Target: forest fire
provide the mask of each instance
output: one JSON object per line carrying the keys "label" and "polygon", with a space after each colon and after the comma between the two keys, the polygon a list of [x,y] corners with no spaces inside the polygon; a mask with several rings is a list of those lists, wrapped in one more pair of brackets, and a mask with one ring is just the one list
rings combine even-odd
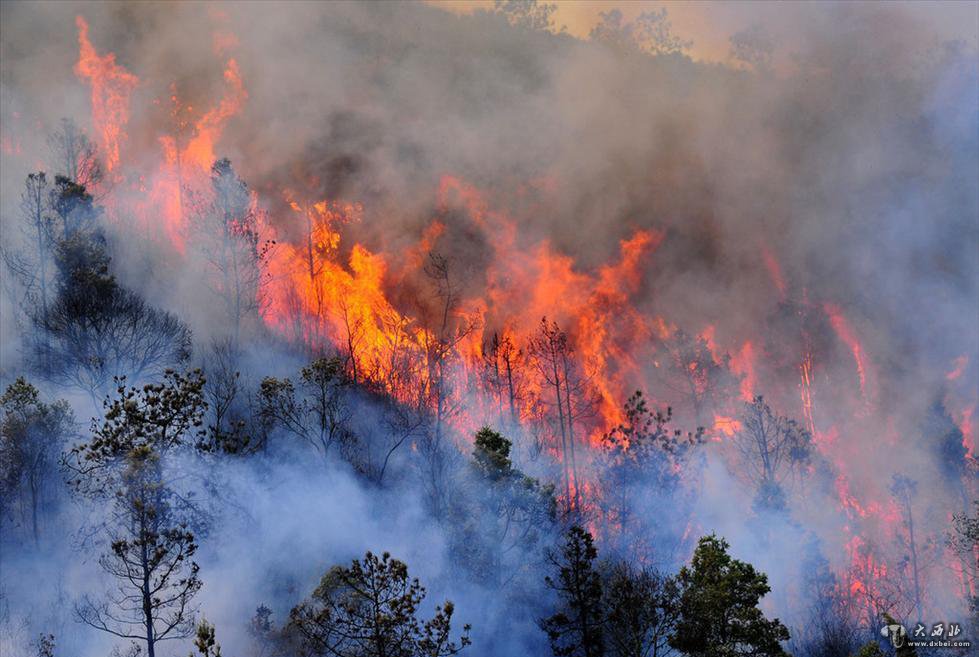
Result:
{"label": "forest fire", "polygon": [[117,168],[120,161],[120,149],[125,139],[125,127],[129,119],[130,96],[138,83],[138,78],[117,64],[113,52],[100,57],[89,39],[89,26],[83,17],[77,16],[76,23],[78,28],[79,58],[75,68],[76,74],[88,81],[91,87],[92,122],[94,131],[99,137],[106,171],[110,173]]}
{"label": "forest fire", "polygon": [[[795,111],[858,95],[822,73],[840,64],[813,46],[808,67],[784,71],[732,36],[735,68],[703,73],[661,11],[633,18],[605,12],[586,40],[560,33],[539,3],[501,3],[469,19],[496,39],[543,40],[487,72],[476,59],[454,69],[440,53],[417,55],[395,16],[442,16],[436,7],[293,7],[331,33],[314,65],[292,69],[294,20],[255,8],[215,7],[184,36],[143,49],[106,27],[136,19],[78,10],[68,74],[87,107],[78,119],[28,121],[4,105],[3,160],[29,171],[18,207],[24,244],[2,246],[20,336],[4,353],[24,352],[42,392],[5,364],[4,429],[29,426],[27,408],[52,427],[69,424],[67,397],[93,427],[60,455],[71,493],[92,500],[116,485],[118,505],[148,476],[174,518],[195,506],[195,477],[207,496],[223,486],[246,499],[255,480],[270,489],[255,516],[288,540],[312,530],[281,511],[276,485],[291,494],[287,504],[335,509],[339,525],[359,526],[350,509],[387,518],[370,540],[422,527],[437,539],[405,542],[463,572],[496,615],[534,599],[529,584],[551,565],[596,559],[600,604],[613,607],[639,581],[658,597],[692,595],[691,569],[727,557],[728,542],[766,571],[793,638],[774,620],[771,657],[848,657],[890,617],[908,625],[975,604],[979,548],[968,542],[979,492],[975,428],[977,360],[971,338],[949,338],[963,323],[952,293],[907,301],[937,311],[920,336],[890,294],[893,251],[929,271],[921,289],[965,289],[971,256],[936,257],[928,248],[953,250],[947,235],[907,247],[899,229],[865,229],[888,244],[878,250],[850,223],[861,203],[873,204],[872,221],[937,201],[942,193],[900,196],[890,178],[840,181],[816,152],[837,149],[855,163],[897,156],[875,146],[860,152],[836,132],[840,101],[822,118],[796,124]],[[296,598],[297,564],[262,566],[292,580],[277,590],[276,627],[262,601],[250,627],[276,648],[324,655],[319,624],[337,592],[371,569],[399,574],[399,562],[385,552],[330,572],[309,599]],[[469,627],[451,643],[447,602],[428,625],[415,622],[414,655],[447,656],[469,647]],[[181,530],[143,532],[165,538],[174,573],[190,565],[204,512],[179,517]],[[640,108],[606,116],[582,100],[579,80],[554,62],[617,81],[604,94],[610,107]],[[546,639],[559,655],[563,618],[527,606],[529,655]],[[466,80],[478,70],[487,88],[446,99],[413,90],[431,66],[433,79]],[[45,541],[44,506],[37,494],[15,512],[36,547]],[[832,619],[845,647],[822,654],[807,614]],[[87,626],[121,636],[106,608],[83,599],[76,613]],[[182,606],[176,623],[148,631],[214,639],[214,626],[186,622]],[[892,140],[945,142],[898,116]],[[642,98],[635,88],[665,88],[689,75],[697,84],[668,98]],[[910,163],[891,177],[933,182],[947,172]],[[608,646],[581,655],[619,657],[614,611],[606,611]],[[713,654],[682,643],[679,624],[658,645],[679,654]],[[195,563],[173,595],[183,605],[201,588]],[[744,90],[753,89],[747,117],[718,118]],[[509,654],[510,639],[484,637],[487,653]],[[103,313],[77,330],[71,312]],[[538,47],[564,54],[537,68]],[[132,544],[107,534],[124,560]],[[536,123],[524,132],[519,112],[530,112]],[[30,149],[45,134],[50,156]],[[436,586],[462,591],[449,575]]]}
{"label": "forest fire", "polygon": [[[291,212],[270,218],[261,240],[276,244],[265,261],[262,316],[270,329],[316,353],[335,351],[344,353],[351,380],[374,387],[408,405],[431,405],[441,421],[457,429],[457,435],[471,435],[479,426],[497,421],[547,425],[547,407],[557,408],[558,426],[542,426],[547,450],[560,462],[587,461],[587,446],[601,450],[602,436],[627,420],[620,404],[630,390],[646,385],[641,359],[669,342],[677,329],[667,320],[647,317],[634,306],[632,296],[643,283],[643,269],[667,236],[662,232],[639,231],[621,242],[619,259],[588,272],[544,241],[527,243],[516,222],[496,207],[484,192],[455,176],[443,175],[437,193],[437,215],[462,209],[493,249],[482,297],[468,296],[455,276],[433,259],[447,226],[436,218],[399,260],[358,243],[344,244],[344,227],[363,221],[363,204],[329,199],[303,201],[287,188],[279,193]],[[170,125],[160,127],[158,163],[144,201],[131,208],[116,207],[110,191],[106,202],[114,216],[137,215],[144,226],[152,226],[156,209],[162,209],[166,234],[174,251],[185,255],[190,197],[211,194],[207,183],[224,126],[239,114],[248,96],[237,62],[229,58],[224,73],[224,96],[202,113],[183,103],[174,89],[170,96]],[[97,55],[84,18],[77,17],[80,49],[75,71],[92,87],[92,124],[99,136],[106,166],[121,181],[126,162],[138,158],[127,150],[128,107],[139,79],[117,63],[114,54]],[[757,392],[757,352],[751,338],[733,346],[731,358],[717,341],[713,323],[698,334],[706,350],[700,357],[673,354],[695,400],[715,394],[711,369],[725,367],[736,380],[738,395],[717,406],[707,430],[713,441],[725,441],[743,431],[736,401],[752,402]],[[817,447],[840,469],[835,482],[840,507],[853,522],[881,515],[882,501],[859,499],[849,488],[845,464],[833,455],[840,429],[816,426],[814,403],[817,367],[806,327],[799,363],[801,403],[798,410]],[[809,313],[822,311],[840,342],[851,352],[861,401],[853,411],[864,415],[873,404],[867,352],[839,306],[828,301],[818,308],[802,300]],[[412,281],[432,276],[437,308],[403,309],[389,297],[392,281]],[[867,595],[871,581],[887,571],[860,554],[861,538],[850,538],[851,570],[862,574],[851,583],[850,593]],[[788,299],[789,287],[776,257],[766,245],[760,254],[780,300]],[[577,499],[595,487],[574,463],[566,473],[566,494]],[[298,225],[303,238],[294,242],[277,236],[275,226]],[[971,439],[971,411],[961,414],[965,442]],[[950,381],[964,370],[966,362],[957,360]]]}

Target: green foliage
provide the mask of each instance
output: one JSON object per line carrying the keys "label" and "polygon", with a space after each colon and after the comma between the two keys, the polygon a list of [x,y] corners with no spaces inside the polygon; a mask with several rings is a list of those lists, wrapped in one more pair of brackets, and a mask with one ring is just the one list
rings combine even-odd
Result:
{"label": "green foliage", "polygon": [[602,42],[620,50],[640,52],[655,56],[664,55],[681,55],[692,47],[693,41],[683,39],[675,35],[666,9],[662,8],[658,11],[654,10],[642,13],[630,21],[625,21],[622,12],[616,8],[600,14],[600,21],[591,31],[588,37],[592,40]]}
{"label": "green foliage", "polygon": [[54,502],[55,484],[55,468],[58,457],[74,426],[74,416],[68,403],[62,400],[52,404],[42,403],[38,390],[23,378],[17,378],[0,397],[0,410],[2,414],[0,421],[0,512],[5,516],[17,513],[31,528],[35,544],[39,543],[41,518],[44,511]]}
{"label": "green foliage", "polygon": [[483,475],[492,480],[497,480],[508,476],[512,470],[512,463],[510,459],[511,442],[501,434],[492,430],[489,426],[484,426],[475,434],[473,457],[475,468]]}
{"label": "green foliage", "polygon": [[641,391],[636,391],[625,403],[624,409],[626,420],[601,438],[609,467],[633,471],[646,471],[658,461],[665,461],[664,473],[660,474],[658,483],[663,484],[662,478],[674,473],[691,448],[701,444],[705,441],[703,428],[698,428],[696,432],[684,432],[678,429],[669,429],[673,410],[669,407],[666,412],[651,412]]}
{"label": "green foliage", "polygon": [[488,427],[483,427],[475,434],[472,468],[475,475],[455,498],[449,510],[452,521],[452,552],[455,559],[473,579],[483,584],[501,588],[531,566],[520,556],[535,546],[553,522],[557,505],[552,484],[544,485],[515,468],[510,459],[511,441]]}
{"label": "green foliage", "polygon": [[63,175],[56,175],[53,188],[50,193],[49,206],[53,213],[59,235],[63,239],[71,238],[84,231],[90,231],[102,214],[102,209],[95,205],[94,199],[85,186]]}
{"label": "green foliage", "polygon": [[684,528],[643,513],[640,509],[657,504],[669,496],[671,504],[682,503],[679,493],[680,474],[695,448],[704,442],[703,429],[688,433],[671,427],[672,410],[651,412],[641,391],[636,391],[627,401],[624,407],[625,421],[602,437],[602,450],[597,454],[599,490],[602,494],[595,499],[603,521],[606,545],[612,554],[634,558],[650,548],[644,537],[651,543],[662,545],[667,543],[680,544]]}
{"label": "green foliage", "polygon": [[36,657],[55,657],[55,649],[56,645],[55,636],[52,634],[40,634],[35,644],[37,650]]}
{"label": "green foliage", "polygon": [[557,4],[553,3],[539,2],[535,0],[495,0],[494,8],[496,12],[503,15],[512,26],[526,29],[546,31],[554,28],[554,15],[557,10]]}
{"label": "green foliage", "polygon": [[190,444],[202,434],[203,414],[206,407],[202,394],[204,379],[199,369],[185,375],[168,370],[161,382],[130,388],[119,378],[115,398],[106,398],[103,422],[94,422],[92,439],[73,448],[63,459],[75,490],[96,500],[113,500],[108,519],[98,529],[104,534],[111,549],[98,560],[102,569],[114,582],[102,599],[85,597],[76,610],[80,619],[88,625],[113,635],[145,642],[148,657],[154,657],[156,641],[189,636],[194,629],[192,601],[202,585],[194,558],[198,546],[190,526],[195,511],[187,496],[174,494],[166,480],[165,458],[175,449]]}
{"label": "green foliage", "polygon": [[41,334],[34,346],[38,369],[43,375],[60,384],[77,386],[95,396],[106,391],[114,376],[125,374],[137,379],[158,375],[165,367],[174,366],[188,359],[190,354],[191,336],[189,329],[173,315],[148,305],[139,295],[119,285],[112,273],[105,239],[96,223],[101,213],[83,187],[59,176],[53,191],[51,204],[58,219],[52,221],[53,233],[49,240],[53,246],[57,288],[53,301],[31,311],[32,319]]}
{"label": "green foliage", "polygon": [[617,657],[652,657],[669,653],[669,639],[675,629],[679,616],[679,587],[676,579],[649,569],[637,569],[624,562],[617,562],[610,566],[604,576],[605,633],[610,655]]}
{"label": "green foliage", "polygon": [[578,526],[572,526],[565,535],[565,543],[558,553],[548,552],[548,561],[557,571],[557,577],[545,576],[545,584],[558,595],[558,609],[553,615],[539,621],[540,626],[547,634],[555,657],[599,657],[604,654],[605,647],[602,579],[595,565],[597,554],[592,535],[586,530]]}
{"label": "green foliage", "polygon": [[770,591],[766,576],[756,571],[751,565],[731,558],[727,551],[729,543],[713,535],[701,538],[690,565],[682,568],[679,574],[680,592],[680,617],[676,631],[670,643],[674,648],[694,657],[732,657],[749,654],[761,657],[783,657],[787,655],[779,643],[789,640],[789,630],[777,619],[768,621],[757,606],[761,598]]}
{"label": "green foliage", "polygon": [[363,560],[354,560],[349,567],[336,566],[326,573],[310,598],[293,609],[290,615],[290,629],[297,635],[304,650],[314,655],[328,655],[334,657],[446,657],[457,654],[470,644],[469,625],[465,625],[457,642],[451,638],[451,621],[455,607],[448,601],[436,607],[434,617],[424,622],[417,617],[419,607],[427,593],[416,578],[410,578],[406,564],[384,553],[380,558],[368,551]]}
{"label": "green foliage", "polygon": [[744,64],[757,73],[769,73],[772,69],[773,57],[775,50],[775,42],[766,30],[759,24],[755,24],[737,32],[730,37],[730,57],[734,60]]}
{"label": "green foliage", "polygon": [[128,451],[123,462],[122,471],[114,482],[114,501],[109,520],[102,530],[109,542],[109,551],[99,559],[99,566],[114,582],[100,600],[85,596],[76,608],[79,619],[94,628],[121,638],[128,638],[145,642],[148,655],[154,657],[156,642],[189,636],[194,630],[192,601],[202,585],[198,565],[192,560],[198,548],[194,536],[189,529],[180,502],[163,484],[160,457],[149,444],[139,444]]}
{"label": "green foliage", "polygon": [[282,636],[272,619],[272,609],[265,604],[261,604],[256,610],[255,614],[250,620],[248,626],[248,633],[259,657],[274,654],[277,644],[282,640]]}
{"label": "green foliage", "polygon": [[[221,657],[221,650],[220,646],[216,641],[216,634],[214,625],[207,622],[206,618],[202,617],[196,627],[196,633],[194,645],[201,657]],[[193,653],[189,656],[193,657]]]}
{"label": "green foliage", "polygon": [[91,441],[76,446],[66,455],[65,464],[74,477],[71,481],[81,492],[104,489],[105,477],[111,477],[115,467],[138,449],[145,448],[164,456],[172,449],[197,442],[204,436],[203,415],[207,405],[203,395],[205,380],[201,370],[193,370],[185,375],[168,369],[159,383],[149,383],[138,387],[125,385],[125,378],[117,379],[116,396],[105,398],[103,423],[94,425]]}
{"label": "green foliage", "polygon": [[279,427],[313,446],[325,458],[334,444],[347,445],[353,441],[353,435],[349,428],[350,410],[347,401],[347,390],[350,384],[340,358],[318,358],[300,371],[299,383],[295,384],[289,379],[277,379],[269,376],[262,381],[259,394],[260,415],[269,428]]}
{"label": "green foliage", "polygon": [[885,653],[881,649],[879,645],[876,641],[871,641],[861,647],[852,657],[884,657]]}

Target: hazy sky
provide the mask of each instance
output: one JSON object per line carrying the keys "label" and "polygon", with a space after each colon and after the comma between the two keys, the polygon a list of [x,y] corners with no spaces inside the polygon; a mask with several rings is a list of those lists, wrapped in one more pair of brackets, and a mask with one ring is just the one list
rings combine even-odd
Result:
{"label": "hazy sky", "polygon": [[[558,28],[566,26],[567,32],[577,37],[586,37],[591,29],[599,20],[599,13],[618,8],[627,20],[645,11],[666,7],[675,32],[680,37],[693,40],[692,56],[696,59],[711,61],[727,61],[729,51],[729,37],[740,30],[759,23],[774,36],[779,47],[777,57],[782,58],[792,51],[792,43],[801,33],[805,24],[825,13],[830,2],[800,2],[695,0],[683,2],[664,2],[649,0],[557,0],[556,22]],[[890,2],[885,4],[905,6],[914,18],[938,33],[976,46],[979,33],[979,2],[964,1]],[[479,9],[492,9],[495,0],[428,0],[430,4],[455,12],[466,13]]]}

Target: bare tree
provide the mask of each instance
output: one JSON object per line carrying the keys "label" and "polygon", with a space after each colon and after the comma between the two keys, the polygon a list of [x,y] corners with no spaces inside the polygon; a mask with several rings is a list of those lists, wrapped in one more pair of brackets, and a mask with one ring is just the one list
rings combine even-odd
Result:
{"label": "bare tree", "polygon": [[508,333],[501,334],[494,332],[490,340],[483,346],[482,359],[482,384],[485,391],[490,396],[497,408],[500,426],[515,428],[519,424],[520,418],[518,406],[523,400],[525,395],[525,385],[523,367],[523,352],[516,346]]}
{"label": "bare tree", "polygon": [[133,380],[143,380],[157,376],[169,367],[178,365],[188,359],[191,345],[190,332],[175,316],[149,306],[137,295],[126,290],[119,290],[99,305],[97,313],[87,316],[77,315],[71,303],[60,300],[53,308],[45,327],[51,340],[38,351],[40,358],[49,363],[47,374],[52,381],[77,387],[87,392],[95,399],[105,392],[116,375],[127,373]]}
{"label": "bare tree", "polygon": [[243,324],[250,319],[255,319],[264,302],[265,262],[272,242],[261,243],[259,235],[259,214],[253,206],[247,185],[237,176],[228,159],[220,159],[212,165],[210,198],[205,198],[199,194],[192,194],[197,244],[211,271],[208,282],[212,290],[221,301],[229,326],[233,345],[238,349]]}
{"label": "bare tree", "polygon": [[578,508],[580,495],[576,453],[575,425],[581,420],[594,414],[596,398],[590,387],[587,375],[583,373],[575,359],[575,354],[567,335],[554,321],[549,322],[545,316],[541,321],[538,331],[531,339],[529,350],[533,362],[538,372],[554,395],[545,403],[552,409],[551,420],[557,424],[556,435],[560,436],[561,458],[564,476],[565,494],[569,511]]}
{"label": "bare tree", "polygon": [[260,400],[260,411],[262,416],[313,446],[326,459],[333,444],[349,442],[350,438],[349,424],[351,413],[347,400],[347,379],[339,358],[320,358],[301,370],[298,387],[288,379],[267,378],[261,383]]}
{"label": "bare tree", "polygon": [[212,345],[205,363],[207,382],[204,392],[209,408],[206,436],[197,446],[206,451],[219,451],[229,454],[247,454],[256,452],[265,446],[267,435],[267,424],[262,421],[258,400],[247,392],[238,365],[239,356],[229,340],[219,340]]}
{"label": "bare tree", "polygon": [[58,173],[82,186],[90,190],[96,189],[103,179],[103,172],[97,149],[86,133],[71,119],[62,118],[58,128],[48,135],[48,145]]}
{"label": "bare tree", "polygon": [[762,397],[758,396],[751,402],[746,404],[741,419],[742,428],[733,437],[733,444],[741,456],[741,463],[747,475],[757,489],[756,502],[757,507],[772,510],[782,510],[786,507],[783,484],[792,469],[808,462],[812,449],[812,436],[794,420],[774,414]]}
{"label": "bare tree", "polygon": [[674,34],[666,8],[662,8],[658,11],[654,10],[642,13],[631,21],[626,22],[620,10],[614,9],[600,13],[600,22],[590,31],[589,38],[625,50],[632,50],[656,56],[661,55],[681,55],[692,47],[693,41],[683,39]]}
{"label": "bare tree", "polygon": [[21,218],[20,228],[21,244],[3,243],[2,252],[4,262],[13,279],[20,287],[15,293],[19,297],[26,316],[39,318],[39,322],[32,322],[32,348],[42,343],[46,336],[41,329],[47,318],[52,296],[54,266],[53,253],[55,238],[53,223],[48,207],[52,190],[45,172],[28,173],[20,202]]}
{"label": "bare tree", "polygon": [[413,405],[401,403],[380,391],[368,391],[354,399],[353,403],[360,405],[361,412],[351,413],[349,436],[341,451],[345,459],[361,474],[376,485],[383,485],[398,461],[399,453],[406,446],[413,445],[421,439],[428,426],[428,418],[425,410]]}
{"label": "bare tree", "polygon": [[919,541],[916,537],[913,509],[913,502],[917,492],[917,482],[904,474],[895,474],[892,478],[890,492],[900,508],[906,534],[900,539],[906,552],[907,569],[910,575],[914,608],[917,614],[917,619],[924,618],[922,611],[922,598],[921,573],[924,565],[920,558],[919,552],[920,548]]}
{"label": "bare tree", "polygon": [[688,407],[692,413],[692,418],[698,427],[708,427],[719,408],[724,408],[737,391],[737,382],[730,369],[730,357],[726,354],[716,359],[704,337],[691,335],[678,329],[662,343],[659,356],[654,362],[658,380],[666,390],[668,398],[687,401],[675,410],[683,417],[687,416],[681,410]]}
{"label": "bare tree", "polygon": [[431,428],[423,433],[420,444],[427,472],[426,483],[435,516],[439,518],[443,510],[447,471],[447,455],[443,441],[447,423],[462,410],[462,402],[456,391],[456,368],[457,346],[479,326],[476,320],[460,312],[460,290],[451,274],[449,259],[432,252],[424,270],[435,288],[436,303],[429,323],[430,329],[422,332],[422,344],[425,360],[425,376],[420,382],[423,392],[422,396],[431,414]]}

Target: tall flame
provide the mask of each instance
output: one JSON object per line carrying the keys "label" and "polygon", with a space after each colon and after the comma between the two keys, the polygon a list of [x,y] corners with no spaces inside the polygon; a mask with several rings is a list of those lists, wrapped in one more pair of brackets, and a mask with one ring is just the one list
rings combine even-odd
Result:
{"label": "tall flame", "polygon": [[93,129],[99,137],[105,169],[109,173],[116,169],[120,161],[120,148],[125,139],[125,129],[129,119],[130,96],[140,80],[116,62],[115,53],[110,53],[100,56],[89,39],[89,24],[80,16],[76,16],[76,23],[79,33],[79,59],[75,66],[76,75],[89,81],[91,88],[91,100]]}

